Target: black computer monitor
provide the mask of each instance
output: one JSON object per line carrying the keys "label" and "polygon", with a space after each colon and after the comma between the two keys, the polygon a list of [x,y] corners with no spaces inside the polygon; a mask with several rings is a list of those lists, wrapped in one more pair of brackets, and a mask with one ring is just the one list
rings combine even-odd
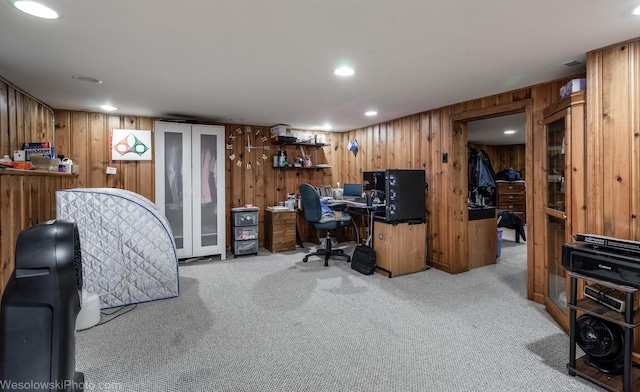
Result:
{"label": "black computer monitor", "polygon": [[344,183],[343,194],[345,196],[351,196],[360,197],[362,193],[362,185],[360,184],[350,184],[346,183],[345,185]]}

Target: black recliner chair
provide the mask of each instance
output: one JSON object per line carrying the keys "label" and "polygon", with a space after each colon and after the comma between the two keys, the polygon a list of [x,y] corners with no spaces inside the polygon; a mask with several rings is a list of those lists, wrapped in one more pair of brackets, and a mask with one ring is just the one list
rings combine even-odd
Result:
{"label": "black recliner chair", "polygon": [[317,256],[325,260],[324,265],[328,267],[328,260],[332,257],[338,257],[346,259],[347,263],[351,261],[351,256],[344,254],[343,249],[332,249],[331,236],[332,232],[341,227],[348,227],[352,222],[351,217],[347,214],[323,213],[322,208],[320,195],[316,188],[308,184],[302,184],[299,188],[305,220],[313,229],[320,230],[326,230],[325,247],[305,256],[302,262],[307,262],[309,257],[313,256]]}

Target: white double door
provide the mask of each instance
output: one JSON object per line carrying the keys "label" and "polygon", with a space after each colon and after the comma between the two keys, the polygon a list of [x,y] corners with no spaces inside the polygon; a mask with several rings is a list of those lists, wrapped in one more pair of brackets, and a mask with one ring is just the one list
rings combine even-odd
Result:
{"label": "white double door", "polygon": [[224,261],[226,256],[225,213],[225,195],[224,144],[225,130],[223,126],[199,125],[158,121],[155,124],[155,166],[156,204],[165,215],[170,223],[176,245],[178,258],[200,257],[219,254]]}

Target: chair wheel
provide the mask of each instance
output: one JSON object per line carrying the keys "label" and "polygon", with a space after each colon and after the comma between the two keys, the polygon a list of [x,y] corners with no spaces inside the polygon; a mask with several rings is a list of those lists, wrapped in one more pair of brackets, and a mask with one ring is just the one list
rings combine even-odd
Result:
{"label": "chair wheel", "polygon": [[306,256],[303,258],[303,262],[307,262],[308,260],[308,256]]}
{"label": "chair wheel", "polygon": [[347,256],[347,263],[350,263],[351,261],[351,256]]}

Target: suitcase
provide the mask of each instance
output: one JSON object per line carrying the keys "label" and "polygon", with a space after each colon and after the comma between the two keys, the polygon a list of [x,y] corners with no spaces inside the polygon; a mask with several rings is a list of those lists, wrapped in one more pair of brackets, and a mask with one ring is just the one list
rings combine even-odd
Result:
{"label": "suitcase", "polygon": [[363,274],[368,275],[373,274],[376,266],[376,254],[375,250],[365,245],[357,245],[353,253],[351,264],[351,268]]}

